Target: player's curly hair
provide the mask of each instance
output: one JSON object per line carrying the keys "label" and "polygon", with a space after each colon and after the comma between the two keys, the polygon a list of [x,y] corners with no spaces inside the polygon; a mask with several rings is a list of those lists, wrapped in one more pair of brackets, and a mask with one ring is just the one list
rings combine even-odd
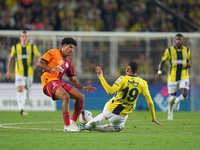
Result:
{"label": "player's curly hair", "polygon": [[131,68],[132,73],[137,73],[138,68],[138,64],[135,62],[129,62],[129,64],[128,64]]}
{"label": "player's curly hair", "polygon": [[77,46],[77,44],[76,40],[75,40],[72,38],[64,38],[61,43],[63,47],[64,44],[72,44],[76,46]]}
{"label": "player's curly hair", "polygon": [[177,37],[184,37],[183,34],[179,33],[178,33],[174,36]]}

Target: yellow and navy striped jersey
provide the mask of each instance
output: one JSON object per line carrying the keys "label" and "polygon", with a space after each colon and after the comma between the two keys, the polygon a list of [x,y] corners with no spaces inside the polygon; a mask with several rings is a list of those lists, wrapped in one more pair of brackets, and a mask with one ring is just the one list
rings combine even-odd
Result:
{"label": "yellow and navy striped jersey", "polygon": [[35,44],[30,44],[30,43],[25,46],[23,46],[19,43],[17,44],[12,46],[11,51],[11,57],[15,57],[15,72],[17,75],[31,77],[33,76],[33,67],[32,69],[33,61],[33,57],[36,56],[40,56],[40,54]]}
{"label": "yellow and navy striped jersey", "polygon": [[173,45],[165,50],[163,57],[162,55],[162,60],[165,61],[169,61],[170,66],[169,67],[168,78],[168,82],[174,82],[185,79],[189,79],[189,71],[187,67],[187,62],[190,58],[190,49],[184,46],[180,49],[175,49]]}
{"label": "yellow and navy striped jersey", "polygon": [[112,87],[108,84],[102,75],[98,77],[99,78],[102,85],[108,94],[112,94],[112,93],[116,92],[115,96],[108,101],[107,105],[107,109],[111,112],[118,115],[125,115],[131,113],[135,109],[136,105],[136,103],[140,95],[142,94],[145,96],[147,103],[148,104],[152,119],[155,119],[155,116],[154,105],[148,89],[148,85],[146,81],[139,77],[131,75],[120,76],[114,83],[112,86]]}

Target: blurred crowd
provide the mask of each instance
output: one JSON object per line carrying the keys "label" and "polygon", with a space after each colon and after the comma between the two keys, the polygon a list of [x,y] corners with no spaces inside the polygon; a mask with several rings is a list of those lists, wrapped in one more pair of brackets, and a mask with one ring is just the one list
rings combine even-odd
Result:
{"label": "blurred crowd", "polygon": [[[176,32],[174,31],[190,32],[195,31],[185,24],[177,20],[177,19],[160,8],[154,5],[151,0],[0,0],[0,30],[6,29],[23,30],[21,29],[32,30],[53,30],[76,31],[119,31],[140,32],[144,32],[148,31],[153,32]],[[162,0],[161,2],[173,12],[177,15],[183,17],[188,20],[191,24],[195,24],[198,28],[200,25],[200,0]]]}

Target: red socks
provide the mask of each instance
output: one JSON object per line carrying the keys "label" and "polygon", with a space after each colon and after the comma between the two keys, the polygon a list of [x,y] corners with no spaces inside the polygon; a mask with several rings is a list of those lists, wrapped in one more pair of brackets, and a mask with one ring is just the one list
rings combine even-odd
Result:
{"label": "red socks", "polygon": [[64,124],[65,126],[69,126],[70,124],[70,113],[68,112],[63,112],[63,116]]}
{"label": "red socks", "polygon": [[82,111],[82,110],[84,106],[84,101],[75,101],[74,106],[74,110],[72,115],[71,120],[76,121],[78,117]]}

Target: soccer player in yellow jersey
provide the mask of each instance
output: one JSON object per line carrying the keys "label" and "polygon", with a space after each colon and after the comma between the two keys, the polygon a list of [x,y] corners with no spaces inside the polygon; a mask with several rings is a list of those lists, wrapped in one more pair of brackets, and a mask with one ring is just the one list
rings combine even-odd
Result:
{"label": "soccer player in yellow jersey", "polygon": [[[168,92],[170,96],[168,100],[168,120],[173,120],[173,110],[174,110],[178,111],[180,102],[186,98],[188,94],[189,86],[189,69],[191,66],[190,49],[184,46],[184,38],[182,34],[176,34],[174,41],[174,46],[172,46],[166,49],[163,56],[158,68],[158,72],[156,78],[159,80],[162,74],[162,68],[164,63],[168,61],[170,65],[168,75]],[[182,90],[181,91],[181,95],[177,97],[176,97],[178,89]]]}
{"label": "soccer player in yellow jersey", "polygon": [[[102,69],[98,66],[96,67],[96,71],[99,79],[106,92],[109,94],[116,92],[115,96],[112,98],[105,104],[103,112],[98,115],[84,126],[79,128],[83,130],[85,129],[109,132],[121,131],[124,127],[129,114],[132,113],[136,106],[136,102],[137,102],[139,96],[142,94],[145,96],[149,109],[151,115],[152,121],[153,122],[159,125],[160,125],[160,122],[156,120],[156,117],[154,109],[154,105],[148,89],[148,85],[146,81],[139,77],[136,74],[138,66],[135,62],[130,62],[126,69],[126,74],[125,76],[121,76],[116,80],[112,86],[109,85],[104,78]],[[109,120],[110,124],[102,125],[104,126],[98,125],[101,123],[106,120]]]}
{"label": "soccer player in yellow jersey", "polygon": [[10,77],[11,65],[14,61],[15,59],[15,84],[17,88],[17,92],[16,97],[17,95],[17,100],[18,106],[20,110],[20,114],[22,115],[26,115],[28,113],[24,112],[25,99],[26,100],[28,100],[30,97],[30,89],[32,84],[33,76],[33,60],[35,55],[37,57],[37,61],[39,61],[40,55],[37,48],[35,44],[32,44],[28,43],[29,37],[28,39],[28,35],[26,31],[23,31],[20,35],[20,43],[17,44],[12,46],[11,51],[10,57],[8,61],[8,64],[6,76],[9,80]]}

